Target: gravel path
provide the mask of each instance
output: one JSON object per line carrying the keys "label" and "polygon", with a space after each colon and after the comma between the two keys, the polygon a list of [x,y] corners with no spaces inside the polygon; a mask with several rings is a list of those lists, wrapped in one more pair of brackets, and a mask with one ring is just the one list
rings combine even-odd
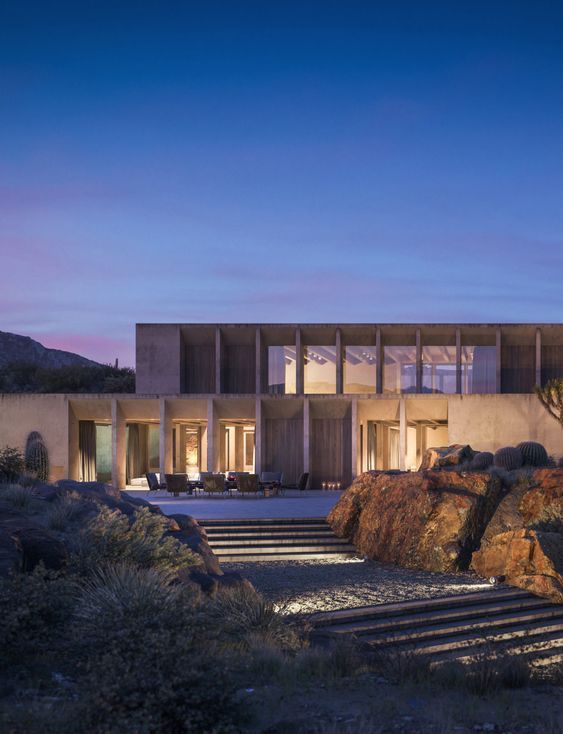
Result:
{"label": "gravel path", "polygon": [[480,588],[490,588],[481,579],[469,574],[449,574],[414,571],[388,566],[372,561],[349,561],[312,560],[308,561],[284,561],[252,563],[222,563],[223,570],[237,571],[250,580],[259,592],[271,600],[283,605],[286,613],[308,613],[414,599],[427,598],[467,593]]}

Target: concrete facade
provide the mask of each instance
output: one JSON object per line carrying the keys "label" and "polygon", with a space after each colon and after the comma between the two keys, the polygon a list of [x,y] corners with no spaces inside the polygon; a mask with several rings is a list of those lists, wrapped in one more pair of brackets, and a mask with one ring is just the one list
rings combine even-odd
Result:
{"label": "concrete facade", "polygon": [[[129,477],[128,446],[131,425],[143,425],[143,468],[167,473],[191,471],[283,470],[287,481],[295,481],[302,471],[310,472],[314,489],[332,481],[344,485],[360,472],[372,468],[416,469],[427,446],[469,442],[476,450],[492,450],[526,440],[539,440],[556,459],[563,455],[563,430],[545,411],[531,390],[531,385],[563,374],[563,325],[370,325],[366,324],[258,325],[137,325],[137,395],[0,395],[0,444],[24,448],[28,433],[38,429],[49,449],[52,479],[80,479],[80,422],[87,421],[109,439],[107,454],[113,485],[123,487],[136,477]],[[483,367],[489,393],[467,393],[467,368],[463,350],[484,347],[487,357]],[[284,349],[278,368],[294,368],[291,394],[283,394],[282,383],[272,383],[272,350],[279,356]],[[305,392],[315,370],[320,371],[319,385],[330,387],[330,393]],[[393,391],[394,379],[405,380],[407,392]],[[392,362],[393,348],[407,360],[398,367]],[[432,387],[438,378],[444,381],[446,393]],[[358,363],[363,371],[360,382],[355,376]]]}

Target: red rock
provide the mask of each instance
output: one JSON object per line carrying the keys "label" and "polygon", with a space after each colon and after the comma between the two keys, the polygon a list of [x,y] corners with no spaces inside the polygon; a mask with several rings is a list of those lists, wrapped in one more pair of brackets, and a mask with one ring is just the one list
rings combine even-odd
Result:
{"label": "red rock", "polygon": [[439,571],[453,571],[467,569],[473,549],[477,547],[484,528],[502,496],[499,478],[483,473],[431,472],[362,474],[343,495],[328,517],[328,522],[338,536],[350,538],[360,553],[370,558],[411,568]]}
{"label": "red rock", "polygon": [[455,467],[467,463],[472,460],[476,453],[469,445],[457,444],[449,446],[428,448],[425,452],[420,466],[419,471],[426,471],[434,468]]}

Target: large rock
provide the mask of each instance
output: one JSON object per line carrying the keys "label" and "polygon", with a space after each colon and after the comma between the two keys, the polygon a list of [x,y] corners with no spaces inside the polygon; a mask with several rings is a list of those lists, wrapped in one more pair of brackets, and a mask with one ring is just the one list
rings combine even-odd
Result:
{"label": "large rock", "polygon": [[120,490],[112,487],[112,485],[99,482],[82,482],[71,480],[59,480],[56,484],[57,487],[67,492],[74,492],[86,498],[98,499],[106,497],[110,497],[117,501],[121,501],[121,494]]}
{"label": "large rock", "polygon": [[455,468],[468,463],[473,459],[476,453],[469,445],[457,444],[448,446],[428,448],[425,452],[423,456],[419,471],[426,471],[431,469],[446,468]]}
{"label": "large rock", "polygon": [[22,570],[31,571],[40,564],[51,570],[60,570],[64,568],[68,560],[68,552],[64,543],[52,533],[44,529],[35,527],[25,527],[15,531],[14,536],[22,552]]}
{"label": "large rock", "polygon": [[455,472],[431,471],[411,473],[373,473],[361,475],[343,495],[328,517],[328,522],[338,536],[349,538],[361,554],[370,558],[410,568],[449,572],[467,569],[473,552],[478,545],[483,531],[503,495],[499,478],[480,472],[459,473]]}
{"label": "large rock", "polygon": [[563,469],[539,469],[522,479],[501,502],[484,533],[478,550],[472,556],[471,567],[480,575],[486,577],[504,577],[508,583],[549,598],[556,602],[563,603]]}
{"label": "large rock", "polygon": [[168,518],[177,524],[177,531],[169,531],[167,534],[186,545],[193,551],[201,556],[203,564],[207,573],[215,576],[219,576],[223,574],[217,557],[212,550],[207,539],[207,534],[204,528],[199,525],[196,519],[191,516],[182,514],[173,514]]}

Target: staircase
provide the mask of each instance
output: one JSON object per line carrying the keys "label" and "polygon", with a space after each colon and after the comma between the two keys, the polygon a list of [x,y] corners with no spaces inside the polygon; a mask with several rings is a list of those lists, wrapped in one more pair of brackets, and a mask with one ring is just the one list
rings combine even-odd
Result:
{"label": "staircase", "polygon": [[563,607],[515,588],[504,587],[455,596],[423,600],[417,600],[315,614],[308,619],[313,626],[312,640],[320,644],[347,636],[352,636],[372,648],[385,647],[399,650],[406,650],[429,655],[438,660],[467,659],[484,647],[503,648],[528,656],[539,662],[550,662],[563,659]]}
{"label": "staircase", "polygon": [[284,519],[218,520],[198,521],[207,532],[209,544],[220,562],[232,562],[325,559],[345,559],[355,557],[357,552],[347,540],[336,537],[324,518]]}

